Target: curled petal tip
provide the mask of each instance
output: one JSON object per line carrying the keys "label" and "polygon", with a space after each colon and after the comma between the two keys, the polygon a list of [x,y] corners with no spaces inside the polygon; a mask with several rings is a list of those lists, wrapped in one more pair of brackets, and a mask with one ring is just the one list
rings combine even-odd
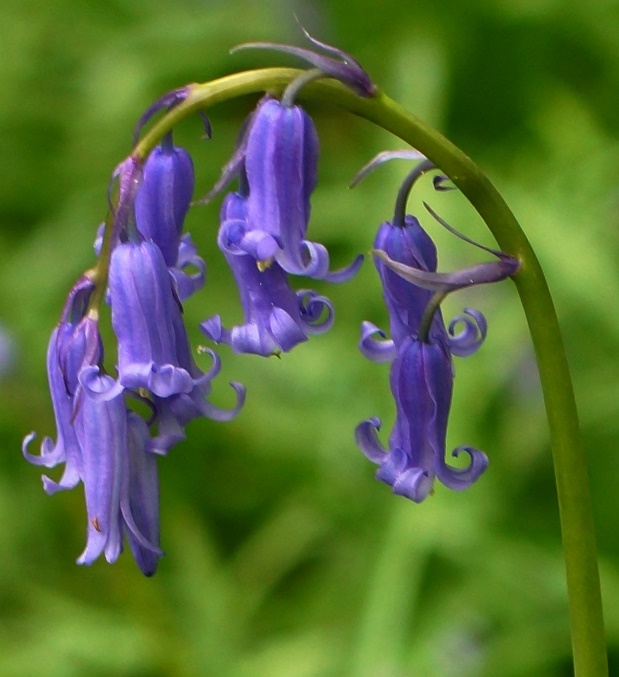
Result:
{"label": "curled petal tip", "polygon": [[435,471],[438,478],[444,485],[453,490],[464,490],[473,484],[483,473],[487,469],[489,461],[485,453],[477,449],[466,446],[461,446],[453,450],[451,456],[457,459],[463,452],[469,456],[469,465],[465,468],[455,468],[447,464],[444,458],[437,458],[435,465]]}
{"label": "curled petal tip", "polygon": [[362,266],[364,259],[364,255],[359,254],[350,265],[344,268],[339,270],[327,273],[324,278],[327,282],[334,283],[339,283],[346,282],[354,276]]}
{"label": "curled petal tip", "polygon": [[[464,315],[458,316],[453,319],[448,326],[449,342],[449,346],[452,354],[461,357],[469,356],[475,353],[482,345],[487,335],[487,322],[484,315],[476,309],[464,308]],[[461,329],[456,334],[456,329],[459,324],[463,325]]]}
{"label": "curled petal tip", "polygon": [[101,374],[98,366],[89,366],[82,369],[78,376],[79,383],[90,398],[96,401],[108,401],[117,397],[124,389],[120,382],[115,380],[108,376]]}
{"label": "curled petal tip", "polygon": [[224,409],[217,407],[206,401],[204,403],[204,415],[210,419],[219,422],[228,422],[234,419],[238,414],[244,405],[246,398],[246,386],[234,381],[229,383],[235,392],[236,396],[236,405],[231,409]]}
{"label": "curled petal tip", "polygon": [[360,423],[355,430],[355,440],[357,445],[365,456],[371,461],[379,465],[383,463],[387,457],[387,451],[383,446],[378,438],[377,432],[381,429],[381,420],[376,417],[372,417]]}
{"label": "curled petal tip", "polygon": [[379,328],[371,322],[365,321],[362,324],[360,340],[358,346],[361,353],[368,359],[377,363],[393,361],[397,354],[397,348],[393,340],[387,339],[385,333]]}
{"label": "curled petal tip", "polygon": [[311,290],[300,290],[297,295],[299,301],[300,315],[301,320],[306,331],[311,334],[319,334],[325,332],[330,329],[334,321],[334,311],[332,303],[328,298],[317,293]]}

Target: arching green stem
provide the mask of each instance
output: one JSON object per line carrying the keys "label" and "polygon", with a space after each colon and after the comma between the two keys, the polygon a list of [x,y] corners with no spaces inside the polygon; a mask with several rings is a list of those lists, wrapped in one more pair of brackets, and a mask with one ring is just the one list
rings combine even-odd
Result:
{"label": "arching green stem", "polygon": [[[447,175],[476,209],[493,234],[500,248],[521,261],[521,268],[514,280],[524,308],[537,358],[550,430],[565,556],[575,671],[576,677],[605,677],[608,673],[596,547],[585,456],[582,448],[572,384],[554,305],[538,260],[517,221],[496,189],[474,163],[453,144],[381,92],[369,99],[359,97],[334,80],[320,80],[306,84],[299,93],[299,98],[317,100],[337,105],[380,126],[420,151]],[[159,120],[135,147],[134,155],[143,159],[171,128],[190,113],[234,97],[267,91],[278,95],[301,73],[294,69],[265,69],[236,74],[205,84],[192,86],[186,99]]]}

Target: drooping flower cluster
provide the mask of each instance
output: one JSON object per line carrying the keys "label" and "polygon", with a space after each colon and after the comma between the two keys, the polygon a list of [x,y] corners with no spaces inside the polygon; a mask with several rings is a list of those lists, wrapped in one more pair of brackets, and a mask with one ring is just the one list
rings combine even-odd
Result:
{"label": "drooping flower cluster", "polygon": [[[119,183],[119,198],[112,230],[107,235],[109,243],[97,242],[96,249],[111,248],[107,292],[114,332],[118,343],[117,379],[103,370],[103,349],[98,328],[98,312],[92,304],[96,285],[96,275],[80,279],[70,292],[60,323],[52,335],[48,351],[48,374],[58,433],[55,445],[48,437],[42,443],[40,457],[30,454],[27,448],[34,435],[25,438],[23,452],[30,462],[50,468],[65,463],[63,478],[57,483],[44,476],[44,487],[48,494],[83,482],[88,516],[87,546],[77,563],[89,564],[102,554],[112,563],[121,553],[125,533],[138,565],[146,575],[154,574],[160,556],[157,454],[166,454],[173,444],[185,438],[184,427],[196,417],[204,416],[222,421],[233,417],[244,403],[244,388],[236,383],[237,405],[230,411],[220,410],[207,401],[212,380],[219,370],[219,359],[209,350],[214,363],[206,374],[195,363],[183,321],[181,302],[203,285],[205,267],[188,235],[182,235],[183,224],[193,193],[193,164],[188,154],[168,138],[151,153],[143,167],[133,157],[121,164],[115,173]],[[130,408],[134,401],[144,401],[152,411],[152,419],[147,422]],[[188,265],[198,270],[194,275],[185,271]]]}
{"label": "drooping flower cluster", "polygon": [[[380,225],[374,244],[375,261],[389,315],[391,340],[371,322],[363,322],[359,349],[368,359],[378,362],[391,362],[390,384],[396,407],[396,420],[389,439],[389,449],[385,451],[376,434],[381,425],[380,419],[373,417],[359,424],[356,431],[356,440],[363,453],[379,467],[375,477],[392,487],[393,492],[417,502],[423,501],[432,490],[435,477],[450,489],[459,490],[469,487],[487,467],[487,458],[484,453],[471,447],[458,447],[451,453],[455,458],[464,452],[469,456],[469,465],[463,469],[450,466],[445,459],[447,425],[452,396],[454,372],[451,355],[466,356],[473,354],[483,343],[487,330],[485,318],[479,311],[467,309],[446,327],[438,304],[448,291],[477,284],[500,280],[517,272],[517,261],[497,252],[499,260],[452,274],[438,275],[436,247],[417,219],[404,213],[406,198],[416,178],[433,166],[423,161],[404,183],[399,197],[394,220]],[[458,334],[455,330],[460,323],[465,326]]]}
{"label": "drooping flower cluster", "polygon": [[[245,400],[245,387],[231,382],[237,401],[231,409],[220,409],[209,401],[212,381],[221,369],[220,357],[208,347],[201,350],[211,361],[206,372],[196,362],[183,317],[183,303],[204,285],[206,267],[184,226],[194,191],[194,167],[189,153],[174,144],[169,131],[149,154],[136,151],[114,171],[119,197],[94,245],[100,262],[74,284],[48,346],[47,370],[57,429],[56,441],[44,437],[38,456],[28,451],[34,432],[23,439],[23,454],[33,464],[49,468],[65,464],[60,481],[42,477],[47,494],[83,484],[88,518],[86,546],[77,563],[90,564],[101,555],[113,563],[122,552],[125,536],[143,574],[153,575],[160,559],[158,459],[185,438],[185,427],[196,418],[228,421],[237,415]],[[317,77],[334,77],[361,97],[372,97],[377,89],[353,57],[306,36],[327,55],[274,43],[254,43],[243,46],[284,50],[309,61],[315,68],[291,82],[280,99],[265,95],[246,122],[236,150],[206,202],[238,179],[238,189],[224,196],[217,241],[238,286],[245,321],[227,329],[218,313],[200,323],[201,333],[214,342],[227,344],[236,352],[268,356],[288,352],[311,335],[324,332],[333,325],[334,312],[331,300],[311,289],[293,290],[291,275],[336,283],[351,279],[362,263],[361,255],[342,270],[331,272],[327,247],[309,239],[310,200],[317,183],[318,137],[312,118],[294,100],[300,88]],[[375,362],[391,362],[391,387],[398,415],[386,451],[376,438],[381,421],[373,417],[357,426],[356,439],[365,454],[380,467],[376,475],[400,494],[418,502],[429,494],[435,477],[454,490],[469,486],[487,466],[485,454],[470,447],[461,448],[471,457],[469,467],[459,471],[445,461],[445,438],[453,384],[452,355],[465,356],[477,351],[486,336],[486,322],[480,312],[469,309],[446,328],[438,305],[447,292],[473,284],[499,280],[516,272],[517,262],[496,251],[498,261],[448,275],[438,274],[435,245],[414,217],[405,215],[406,196],[416,177],[413,173],[401,189],[393,222],[382,223],[374,243],[377,266],[390,319],[391,339],[370,322],[363,323],[360,347],[364,355]],[[107,372],[99,326],[99,306],[103,299],[111,306],[111,323],[117,342],[117,364]],[[141,116],[134,136],[155,113],[180,105],[191,93],[191,85],[166,94]],[[150,410],[148,421],[137,411]],[[418,174],[430,167],[422,161]],[[204,117],[208,137],[211,126]]]}
{"label": "drooping flower cluster", "polygon": [[[140,569],[147,575],[155,573],[162,552],[159,545],[158,455],[167,454],[173,445],[184,439],[187,423],[200,416],[223,422],[234,417],[243,405],[246,389],[235,382],[236,404],[231,410],[220,409],[208,401],[212,381],[220,369],[220,358],[208,347],[200,350],[211,358],[211,366],[205,373],[195,361],[183,319],[183,302],[204,285],[206,268],[184,226],[194,190],[194,167],[188,152],[174,145],[170,132],[144,161],[136,153],[120,164],[113,175],[119,187],[116,205],[94,244],[100,263],[76,283],[69,295],[59,324],[51,336],[48,353],[48,376],[57,427],[57,442],[45,437],[38,456],[28,450],[35,434],[25,437],[22,452],[31,463],[49,468],[64,464],[64,472],[58,483],[46,476],[42,479],[47,494],[83,483],[88,517],[86,548],[77,561],[89,565],[102,554],[113,563],[122,551],[125,535]],[[202,332],[217,343],[227,343],[236,351],[266,356],[288,351],[312,334],[327,331],[334,321],[331,301],[312,290],[293,291],[288,275],[303,275],[339,283],[351,277],[361,264],[362,256],[344,270],[330,274],[327,248],[307,239],[311,194],[317,183],[318,139],[311,117],[293,101],[264,97],[248,122],[239,148],[223,174],[222,185],[239,176],[239,192],[230,193],[223,202],[218,243],[237,281],[245,317],[244,324],[225,330],[218,314],[202,322]],[[316,55],[325,75],[337,77],[366,97],[374,87],[359,65],[335,48],[316,43],[342,60]],[[117,342],[115,377],[105,370],[98,307],[103,297],[111,308],[111,322]],[[188,95],[189,87],[166,95],[143,113],[136,132],[158,111],[175,107]],[[137,413],[135,403],[145,404],[152,414],[147,421]]]}
{"label": "drooping flower cluster", "polygon": [[57,428],[56,444],[49,437],[43,440],[39,457],[31,455],[27,448],[35,434],[27,435],[23,445],[24,456],[33,464],[50,468],[64,462],[65,470],[59,483],[43,476],[44,489],[49,494],[76,486],[81,480],[84,484],[88,519],[88,535],[86,548],[77,561],[81,564],[89,564],[103,553],[108,561],[115,561],[122,549],[123,537],[126,533],[135,558],[143,572],[148,575],[154,573],[161,552],[159,548],[158,483],[156,463],[148,448],[148,437],[144,421],[127,409],[122,385],[101,371],[102,347],[96,316],[88,312],[88,304],[95,286],[85,277],[75,284],[69,295],[59,324],[50,337],[47,359],[48,375]]}

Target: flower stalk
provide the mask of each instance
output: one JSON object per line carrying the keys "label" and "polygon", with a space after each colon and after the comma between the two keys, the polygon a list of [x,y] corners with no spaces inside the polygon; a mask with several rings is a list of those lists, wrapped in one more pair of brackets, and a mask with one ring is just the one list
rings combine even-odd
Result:
{"label": "flower stalk", "polygon": [[[475,208],[493,234],[500,248],[520,261],[520,269],[514,279],[527,319],[538,363],[550,432],[564,547],[575,672],[576,677],[605,677],[608,673],[601,597],[593,520],[587,474],[586,459],[582,447],[572,383],[555,308],[539,262],[519,224],[501,196],[488,179],[466,155],[438,132],[431,128],[378,90],[373,97],[364,98],[332,79],[325,78],[307,83],[294,95],[301,99],[328,101],[378,125],[414,147],[444,172]],[[183,119],[208,107],[235,97],[266,92],[279,95],[304,72],[295,69],[271,68],[238,73],[203,84],[193,84],[183,90],[184,98],[152,125],[135,146],[132,156],[136,162],[144,161],[156,145]],[[98,277],[105,274],[98,268]]]}

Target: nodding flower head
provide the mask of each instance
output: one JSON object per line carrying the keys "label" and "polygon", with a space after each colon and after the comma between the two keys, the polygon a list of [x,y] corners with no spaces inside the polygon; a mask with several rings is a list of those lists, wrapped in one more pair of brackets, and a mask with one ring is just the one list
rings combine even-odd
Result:
{"label": "nodding flower head", "polygon": [[[333,323],[333,309],[329,300],[313,291],[305,290],[298,293],[291,289],[286,272],[275,260],[264,265],[246,252],[252,240],[256,248],[268,246],[269,240],[253,238],[256,232],[249,228],[246,220],[247,210],[247,199],[237,193],[231,193],[225,199],[221,214],[222,223],[219,239],[220,246],[230,266],[238,286],[246,322],[229,330],[223,327],[219,315],[207,319],[201,326],[202,331],[212,340],[229,344],[237,352],[252,353],[266,356],[288,351],[301,342],[307,340],[308,334],[325,332]],[[245,252],[238,244],[245,241]]]}
{"label": "nodding flower head", "polygon": [[[112,378],[101,374],[94,368],[84,373],[82,380],[85,393],[75,419],[75,428],[82,459],[82,478],[84,486],[88,519],[87,544],[76,563],[89,565],[103,553],[108,562],[113,563],[122,552],[124,533],[128,533],[139,566],[146,575],[153,575],[157,559],[162,553],[158,546],[158,493],[155,470],[151,466],[153,462],[139,457],[147,451],[136,442],[135,417],[127,411],[122,392]],[[137,478],[136,471],[146,469],[146,473]],[[144,558],[141,548],[151,554]],[[131,438],[128,433],[131,425]]]}
{"label": "nodding flower head", "polygon": [[273,256],[286,272],[321,278],[327,275],[329,260],[326,249],[321,245],[307,241],[306,236],[310,215],[310,197],[317,183],[317,166],[319,150],[318,138],[311,117],[299,106],[285,106],[275,99],[266,98],[260,103],[253,116],[247,138],[245,154],[245,169],[249,190],[247,206],[247,222],[252,231],[264,231],[273,237],[279,248]]}
{"label": "nodding flower head", "polygon": [[312,119],[299,105],[287,105],[270,97],[264,97],[260,102],[248,121],[234,156],[223,170],[221,179],[205,199],[207,201],[226,187],[235,176],[239,176],[242,187],[241,191],[246,200],[246,216],[242,219],[229,217],[227,226],[220,231],[220,247],[222,240],[262,262],[273,259],[288,273],[338,283],[350,279],[358,270],[363,260],[359,255],[351,265],[339,271],[329,272],[329,255],[325,246],[307,239],[310,211],[310,199],[317,182],[317,168],[319,149],[318,139]]}
{"label": "nodding flower head", "polygon": [[160,249],[167,266],[175,266],[177,262],[184,221],[190,206],[194,187],[194,176],[193,165],[190,155],[183,149],[173,144],[169,134],[161,144],[152,151],[144,165],[142,179],[135,198],[135,216],[137,228],[144,238],[152,240]]}
{"label": "nodding flower head", "polygon": [[47,374],[57,430],[57,440],[55,444],[50,438],[43,438],[39,456],[28,453],[28,445],[36,435],[32,432],[24,440],[22,450],[27,460],[35,465],[51,468],[61,463],[65,464],[64,474],[58,483],[43,475],[44,490],[50,494],[60,490],[72,488],[80,481],[82,469],[82,460],[73,424],[76,411],[79,406],[79,376],[85,368],[98,364],[102,356],[101,343],[96,319],[86,314],[88,301],[95,286],[87,277],[79,279],[69,294],[59,323],[52,333],[48,346],[47,357]]}
{"label": "nodding flower head", "polygon": [[144,241],[136,244],[131,242],[120,244],[112,252],[109,280],[109,292],[112,309],[112,323],[118,342],[118,361],[119,381],[125,388],[136,389],[144,388],[161,397],[192,391],[195,381],[186,369],[179,364],[178,351],[174,326],[181,321],[181,309],[173,289],[172,280],[160,250],[153,242]]}
{"label": "nodding flower head", "polygon": [[[382,260],[376,258],[375,263],[382,285],[383,295],[389,313],[391,334],[394,342],[399,345],[405,337],[419,332],[421,319],[433,293],[408,283],[385,265]],[[380,225],[374,244],[374,249],[384,251],[394,260],[406,265],[428,271],[437,271],[437,256],[435,244],[414,216],[406,216],[403,226],[395,225],[390,221]]]}
{"label": "nodding flower head", "polygon": [[453,388],[453,369],[449,348],[440,340],[435,339],[428,344],[411,335],[398,348],[397,356],[391,367],[391,389],[396,405],[396,421],[389,439],[389,450],[384,450],[375,432],[380,429],[380,419],[372,418],[361,423],[356,429],[356,440],[364,455],[379,466],[376,477],[393,488],[393,492],[417,502],[423,501],[431,491],[435,477],[448,488],[459,490],[469,487],[487,467],[487,458],[482,452],[470,447],[459,447],[451,453],[455,458],[465,451],[470,460],[468,467],[462,469],[449,466],[445,458],[446,433]]}

